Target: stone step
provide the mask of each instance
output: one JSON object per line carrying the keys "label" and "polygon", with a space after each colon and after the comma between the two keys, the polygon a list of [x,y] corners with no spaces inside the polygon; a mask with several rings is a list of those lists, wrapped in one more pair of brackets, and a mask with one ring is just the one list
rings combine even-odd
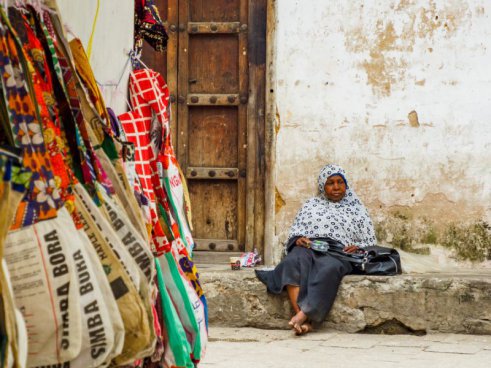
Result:
{"label": "stone step", "polygon": [[230,257],[238,257],[243,253],[239,252],[224,252],[202,251],[193,251],[193,260],[195,264],[214,264],[229,265],[229,261]]}
{"label": "stone step", "polygon": [[[452,274],[420,274],[392,276],[367,276],[349,275],[344,278],[334,305],[323,326],[347,332],[386,333],[407,333],[422,334],[432,332],[478,334],[491,334],[491,272],[476,271],[472,273]],[[287,322],[293,316],[286,294],[279,296],[268,294],[264,285],[257,280],[252,269],[233,271],[226,265],[207,265],[198,266],[201,283],[205,291],[209,309],[209,320],[212,325],[228,327],[250,327],[272,329],[288,328]]]}

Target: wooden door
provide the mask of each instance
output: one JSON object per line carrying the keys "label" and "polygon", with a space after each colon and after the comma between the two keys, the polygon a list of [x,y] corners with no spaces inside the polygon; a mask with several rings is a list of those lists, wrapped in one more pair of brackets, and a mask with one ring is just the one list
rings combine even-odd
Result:
{"label": "wooden door", "polygon": [[246,169],[247,149],[246,143],[248,88],[247,21],[247,0],[194,0],[179,2],[178,111],[179,126],[178,149],[178,158],[185,171],[188,182],[194,219],[194,236],[198,251],[221,251],[236,252],[245,250]]}
{"label": "wooden door", "polygon": [[[166,6],[164,18],[167,22],[170,37],[166,59],[168,84],[171,91],[173,140],[180,164],[187,178],[193,212],[193,235],[197,246],[196,253],[211,252],[213,261],[236,252],[251,250],[255,246],[262,250],[263,155],[264,119],[264,59],[258,69],[257,54],[265,55],[265,31],[266,23],[265,4],[265,0],[157,0],[159,7]],[[146,56],[144,49],[144,56],[154,68],[162,68],[164,61]],[[249,29],[252,22],[254,29]]]}

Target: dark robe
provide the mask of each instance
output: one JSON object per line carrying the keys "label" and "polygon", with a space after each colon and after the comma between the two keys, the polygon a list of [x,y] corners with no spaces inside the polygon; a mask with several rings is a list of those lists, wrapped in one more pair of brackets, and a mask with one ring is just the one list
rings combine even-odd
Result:
{"label": "dark robe", "polygon": [[324,321],[334,302],[340,284],[343,277],[352,271],[352,267],[350,263],[346,261],[340,260],[328,254],[322,254],[307,248],[295,245],[296,240],[300,237],[295,237],[290,239],[287,245],[288,255],[277,265],[275,269],[270,271],[260,270],[256,270],[256,275],[267,287],[268,292],[275,294],[280,294],[285,289],[286,285],[292,285],[300,287],[297,303],[300,308],[308,317],[313,323],[320,323]]}

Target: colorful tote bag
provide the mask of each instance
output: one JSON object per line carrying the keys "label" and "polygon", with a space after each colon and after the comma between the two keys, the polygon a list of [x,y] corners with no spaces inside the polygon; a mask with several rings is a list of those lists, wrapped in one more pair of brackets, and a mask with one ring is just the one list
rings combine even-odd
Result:
{"label": "colorful tote bag", "polygon": [[160,223],[157,208],[158,198],[163,196],[163,193],[156,167],[154,152],[150,144],[151,139],[149,130],[150,120],[140,116],[138,112],[132,111],[119,116],[121,122],[129,141],[135,144],[135,159],[133,167],[139,181],[134,181],[139,184],[133,188],[138,191],[141,185],[141,194],[149,199],[150,209],[150,218],[152,226],[152,238],[156,253],[161,254],[170,249],[170,243],[164,232]]}
{"label": "colorful tote bag", "polygon": [[27,366],[27,359],[28,339],[27,330],[24,319],[21,313],[14,303],[13,294],[13,289],[11,279],[5,259],[2,259],[1,264],[0,285],[0,289],[3,309],[1,311],[2,324],[0,329],[2,337],[1,344],[0,367],[7,367],[22,368]]}
{"label": "colorful tote bag", "polygon": [[61,197],[64,202],[68,200],[73,202],[73,196],[69,193],[68,188],[72,183],[73,179],[73,174],[69,165],[69,161],[67,148],[64,137],[61,130],[61,124],[58,109],[54,95],[54,91],[51,74],[41,41],[38,38],[33,28],[35,25],[30,13],[24,14],[21,11],[14,8],[9,8],[9,16],[15,27],[20,41],[22,42],[24,54],[30,66],[29,71],[36,103],[39,114],[43,137],[54,174],[54,179]]}
{"label": "colorful tote bag", "polygon": [[167,348],[164,353],[164,360],[168,367],[194,368],[194,364],[191,359],[191,348],[189,343],[187,340],[185,331],[177,313],[175,305],[169,295],[166,282],[167,279],[162,271],[162,266],[159,259],[155,259],[157,274],[159,293],[161,301],[163,312],[165,335],[165,344]]}
{"label": "colorful tote bag", "polygon": [[154,231],[154,240],[157,254],[170,250],[169,241],[160,225],[157,204],[161,205],[168,209],[167,198],[161,179],[162,173],[161,155],[165,137],[169,135],[170,128],[165,104],[155,115],[149,103],[156,97],[155,93],[158,91],[155,86],[157,77],[165,89],[161,90],[168,97],[168,91],[162,78],[155,72],[148,70],[138,70],[131,73],[130,78],[130,95],[133,111],[118,116],[129,141],[135,144],[135,170],[138,176],[144,196],[150,199],[152,223]]}
{"label": "colorful tote bag", "polygon": [[166,281],[166,284],[169,295],[176,306],[181,322],[188,335],[193,359],[197,362],[203,357],[206,349],[207,337],[204,308],[201,301],[192,287],[184,274],[180,269],[171,251],[158,258],[161,266],[161,271]]}

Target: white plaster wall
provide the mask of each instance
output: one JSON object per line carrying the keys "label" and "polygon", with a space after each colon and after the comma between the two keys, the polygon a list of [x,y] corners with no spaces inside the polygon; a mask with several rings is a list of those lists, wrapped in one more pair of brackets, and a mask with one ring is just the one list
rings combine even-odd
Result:
{"label": "white plaster wall", "polygon": [[[103,85],[101,88],[105,99],[106,105],[114,109],[117,114],[124,113],[127,109],[125,98],[127,94],[128,80],[131,65],[127,63],[128,59],[128,51],[132,49],[133,45],[134,19],[134,0],[100,0],[99,13],[94,36],[90,62],[97,81]],[[62,19],[72,34],[67,35],[71,39],[75,36],[80,39],[87,51],[88,44],[97,5],[97,0],[57,0]],[[121,80],[119,86],[112,85],[117,83]]]}
{"label": "white plaster wall", "polygon": [[[346,168],[354,187],[375,218],[383,218],[391,208],[403,208],[419,215],[427,214],[440,226],[456,221],[471,222],[480,219],[491,221],[491,0],[388,0],[384,1],[322,0],[299,1],[282,0],[276,2],[276,104],[278,113],[276,151],[276,187],[285,203],[277,207],[276,220],[277,250],[285,239],[289,225],[302,202],[314,193],[318,171],[327,162],[337,162]],[[407,116],[413,110],[418,114],[420,127],[411,127]]]}

